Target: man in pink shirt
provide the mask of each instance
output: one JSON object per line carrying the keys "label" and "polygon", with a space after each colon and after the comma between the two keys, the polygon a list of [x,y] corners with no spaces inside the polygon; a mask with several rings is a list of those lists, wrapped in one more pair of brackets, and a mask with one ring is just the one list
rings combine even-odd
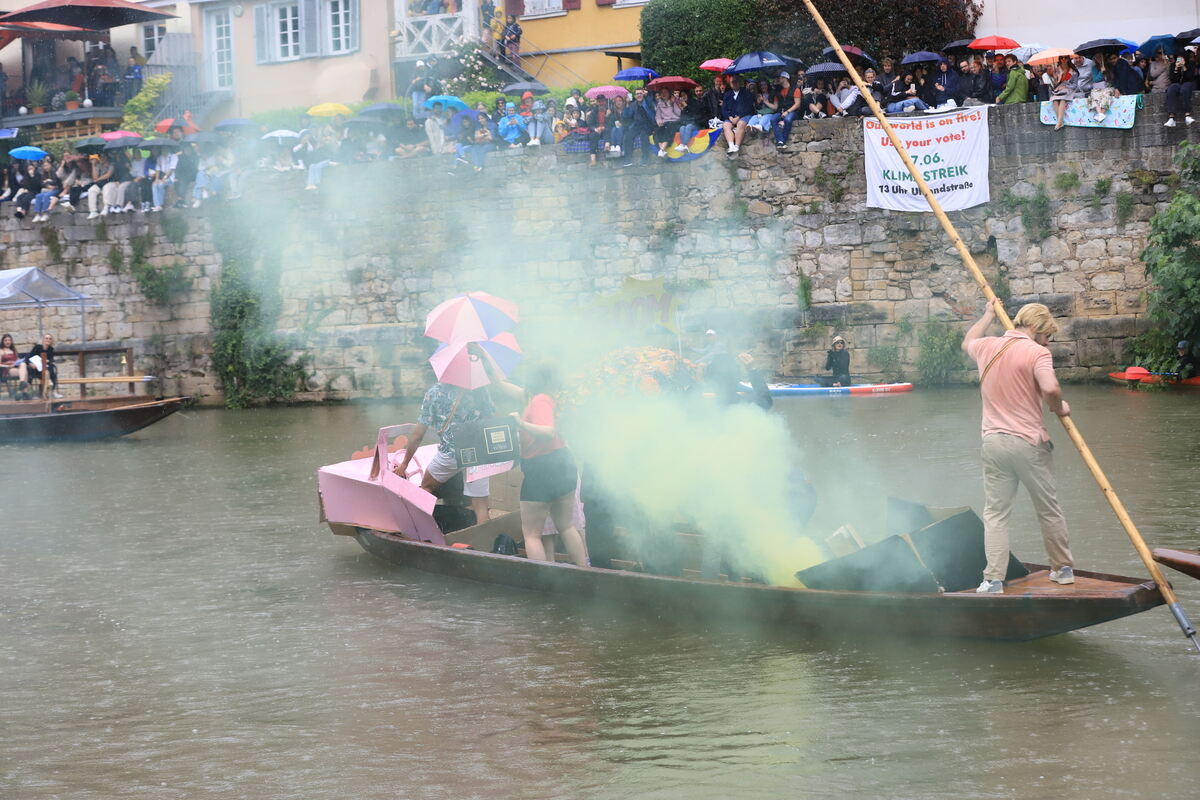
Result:
{"label": "man in pink shirt", "polygon": [[978,593],[1001,593],[1009,559],[1008,522],[1019,484],[1026,486],[1037,513],[1051,567],[1050,580],[1060,584],[1074,584],[1073,565],[1065,519],[1057,500],[1052,466],[1052,446],[1043,421],[1042,399],[1056,415],[1066,416],[1070,413],[1053,370],[1052,357],[1046,345],[1058,328],[1045,304],[1033,303],[1021,307],[1013,321],[1015,328],[996,338],[983,335],[996,317],[999,300],[995,300],[965,335],[961,348],[978,363],[983,407],[982,422],[985,504],[984,513],[986,566]]}

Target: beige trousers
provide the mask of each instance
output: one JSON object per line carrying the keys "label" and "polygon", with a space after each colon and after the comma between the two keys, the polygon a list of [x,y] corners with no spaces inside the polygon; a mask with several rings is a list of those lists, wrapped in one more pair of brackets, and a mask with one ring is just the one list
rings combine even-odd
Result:
{"label": "beige trousers", "polygon": [[1009,558],[1008,522],[1019,485],[1024,485],[1030,496],[1040,524],[1046,550],[1052,569],[1073,565],[1065,519],[1056,497],[1050,442],[1035,446],[1019,436],[993,432],[983,437],[982,452],[985,498],[984,512],[986,567],[984,574],[985,580],[1004,580]]}

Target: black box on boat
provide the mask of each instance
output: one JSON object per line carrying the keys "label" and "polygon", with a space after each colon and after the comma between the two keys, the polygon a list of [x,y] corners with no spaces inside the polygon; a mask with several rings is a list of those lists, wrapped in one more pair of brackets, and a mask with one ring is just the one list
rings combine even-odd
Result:
{"label": "black box on boat", "polygon": [[[831,590],[885,592],[936,592],[941,588],[948,592],[965,591],[979,584],[986,561],[983,544],[983,522],[973,511],[965,510],[907,535],[892,535],[849,555],[834,559],[796,573],[797,578],[809,588]],[[1028,572],[1021,562],[1010,553],[1006,581],[1025,576]]]}
{"label": "black box on boat", "polygon": [[520,455],[519,441],[516,422],[511,417],[499,417],[459,424],[454,432],[455,456],[460,467],[466,467],[500,463],[517,459]]}

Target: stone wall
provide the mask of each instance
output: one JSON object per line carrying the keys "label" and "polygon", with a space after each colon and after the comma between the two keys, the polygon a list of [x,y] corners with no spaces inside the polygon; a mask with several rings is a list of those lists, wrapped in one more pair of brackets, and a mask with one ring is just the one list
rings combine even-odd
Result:
{"label": "stone wall", "polygon": [[[685,327],[734,329],[777,377],[802,377],[817,371],[835,330],[851,340],[854,373],[883,378],[881,356],[896,357],[905,376],[915,378],[919,327],[930,318],[964,323],[980,309],[978,292],[933,216],[865,209],[861,127],[851,119],[796,124],[788,151],[752,140],[732,162],[719,149],[691,163],[621,168],[615,160],[597,167],[548,147],[493,153],[484,174],[449,175],[449,158],[330,168],[320,191],[301,191],[302,173],[253,175],[237,213],[258,216],[255,229],[283,256],[282,276],[268,288],[280,297],[279,331],[312,360],[311,398],[415,396],[429,380],[420,323],[431,306],[461,290],[501,285],[512,297],[568,310],[617,291],[626,277],[663,278],[681,299]],[[985,273],[1007,282],[1014,303],[1037,299],[1052,306],[1063,327],[1053,346],[1061,374],[1068,379],[1095,377],[1122,362],[1125,340],[1143,326],[1145,275],[1139,258],[1152,214],[1169,199],[1171,161],[1178,142],[1200,136],[1188,127],[1165,128],[1161,97],[1149,97],[1134,130],[1052,129],[1039,123],[1035,105],[991,109],[991,204],[950,215]],[[167,377],[162,389],[219,400],[209,360],[208,293],[220,272],[204,211],[185,213],[190,229],[180,244],[169,242],[153,216],[104,225],[50,223],[61,233],[61,256],[54,260],[41,231],[6,218],[0,226],[4,267],[35,265],[96,297],[103,308],[88,315],[89,338],[130,340],[147,370]],[[141,233],[152,236],[152,263],[186,262],[193,288],[167,309],[146,302],[128,273],[114,271],[108,254]],[[1051,236],[1033,242],[1007,195],[1030,197],[1043,184],[1051,199]],[[29,342],[38,327],[32,313],[5,312],[0,324]],[[78,330],[72,311],[46,321],[68,340]],[[1118,220],[1118,197],[1127,192],[1132,203],[1127,221]],[[1058,175],[1077,174],[1078,187],[1056,189]],[[801,309],[802,281],[811,285],[811,308]],[[1098,178],[1112,180],[1108,193],[1093,198]]]}

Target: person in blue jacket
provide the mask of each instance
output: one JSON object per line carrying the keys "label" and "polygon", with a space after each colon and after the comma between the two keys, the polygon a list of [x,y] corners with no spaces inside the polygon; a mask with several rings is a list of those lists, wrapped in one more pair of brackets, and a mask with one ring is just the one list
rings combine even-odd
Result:
{"label": "person in blue jacket", "polygon": [[504,140],[513,148],[521,146],[521,141],[526,134],[527,122],[525,118],[520,116],[517,112],[515,104],[510,102],[505,104],[505,113],[497,123],[497,131],[500,137]]}
{"label": "person in blue jacket", "polygon": [[755,112],[753,95],[745,86],[739,75],[733,75],[730,80],[731,88],[723,95],[721,111],[723,132],[727,142],[727,151],[731,158],[738,153],[746,132],[748,119]]}

